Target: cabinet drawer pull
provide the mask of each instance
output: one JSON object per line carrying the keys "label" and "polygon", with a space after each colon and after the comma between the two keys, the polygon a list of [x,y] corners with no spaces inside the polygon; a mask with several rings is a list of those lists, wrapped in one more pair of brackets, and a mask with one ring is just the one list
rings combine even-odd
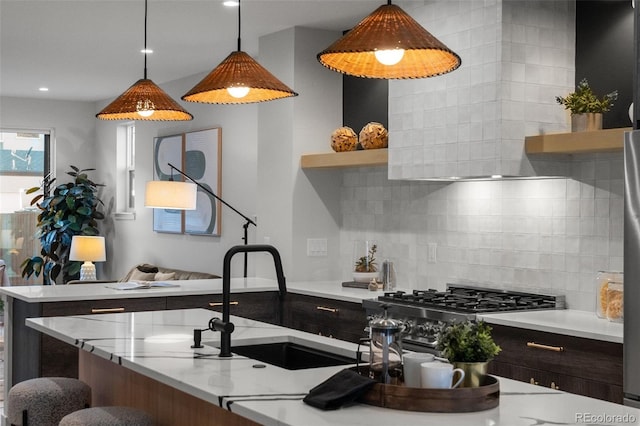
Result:
{"label": "cabinet drawer pull", "polygon": [[[218,307],[223,306],[223,303],[221,302],[210,302],[209,305],[211,307]],[[230,305],[237,305],[240,303],[237,301],[232,301],[231,300]]]}
{"label": "cabinet drawer pull", "polygon": [[558,352],[562,352],[564,351],[564,347],[560,346],[553,346],[535,343],[536,342],[527,342],[527,347],[535,348],[552,351]]}
{"label": "cabinet drawer pull", "polygon": [[318,310],[334,313],[340,312],[338,308],[333,308],[321,306],[317,306],[316,309]]}
{"label": "cabinet drawer pull", "polygon": [[91,309],[91,313],[115,313],[124,312],[126,308],[122,307],[117,307],[119,308],[93,308]]}

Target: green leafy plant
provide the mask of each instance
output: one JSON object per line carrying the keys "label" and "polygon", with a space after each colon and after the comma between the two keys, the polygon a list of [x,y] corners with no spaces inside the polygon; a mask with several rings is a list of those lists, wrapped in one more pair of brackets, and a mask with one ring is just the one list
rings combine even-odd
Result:
{"label": "green leafy plant", "polygon": [[442,354],[446,358],[451,362],[485,362],[490,360],[502,350],[494,341],[491,335],[491,327],[487,325],[484,321],[463,321],[465,322],[454,323],[447,326],[439,333],[437,348]]}
{"label": "green leafy plant", "polygon": [[377,250],[377,245],[373,244],[370,248],[367,255],[361,257],[356,261],[355,266],[355,272],[377,272],[377,265],[375,261],[375,254]]}
{"label": "green leafy plant", "polygon": [[67,174],[73,177],[73,181],[56,186],[51,194],[46,196],[56,179],[44,179],[42,186],[28,189],[26,193],[33,193],[43,188],[43,194],[39,194],[31,201],[31,205],[35,205],[42,211],[38,216],[38,230],[36,235],[42,247],[40,256],[34,256],[23,261],[21,265],[22,271],[22,277],[31,277],[34,273],[37,277],[44,272],[44,284],[51,284],[62,272],[64,281],[78,274],[82,263],[78,261],[69,261],[69,254],[72,237],[76,235],[98,235],[98,220],[104,219],[104,214],[98,210],[98,206],[103,204],[97,194],[98,188],[105,185],[94,183],[85,173],[96,169],[80,169],[71,165],[71,170]]}
{"label": "green leafy plant", "polygon": [[600,98],[595,95],[590,87],[586,78],[584,78],[579,83],[575,91],[564,97],[556,96],[556,102],[562,105],[573,114],[588,113],[601,113],[609,111],[614,104],[614,101],[618,99],[618,94],[617,90],[607,94]]}

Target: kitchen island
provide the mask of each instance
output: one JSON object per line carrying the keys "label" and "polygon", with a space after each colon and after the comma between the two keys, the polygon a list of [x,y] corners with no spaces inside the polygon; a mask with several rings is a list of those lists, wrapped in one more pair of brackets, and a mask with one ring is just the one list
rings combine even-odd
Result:
{"label": "kitchen island", "polygon": [[[236,355],[223,359],[217,357],[219,336],[212,332],[203,332],[204,348],[191,348],[194,328],[205,328],[212,317],[221,317],[218,313],[200,309],[39,318],[26,319],[28,326],[82,349],[80,377],[89,381],[97,404],[121,403],[123,398],[133,405],[142,407],[155,417],[159,425],[197,424],[202,425],[232,424],[299,425],[431,425],[454,424],[461,426],[493,425],[570,424],[581,423],[622,424],[636,423],[640,417],[640,410],[628,407],[500,378],[501,394],[499,407],[489,410],[470,413],[450,414],[401,411],[359,404],[333,411],[320,411],[300,401],[309,390],[346,366],[288,370]],[[356,345],[350,343],[232,316],[236,329],[232,336],[232,346],[269,342],[291,341],[347,356],[355,356]],[[144,392],[126,385],[133,375],[153,388],[157,384],[162,389],[156,392]],[[199,411],[191,408],[194,399],[214,410],[208,412],[206,424],[193,420]],[[182,397],[167,398],[163,389],[170,389],[191,399],[185,407],[179,407]],[[111,382],[121,386],[109,387],[100,381],[101,370],[110,377]]]}

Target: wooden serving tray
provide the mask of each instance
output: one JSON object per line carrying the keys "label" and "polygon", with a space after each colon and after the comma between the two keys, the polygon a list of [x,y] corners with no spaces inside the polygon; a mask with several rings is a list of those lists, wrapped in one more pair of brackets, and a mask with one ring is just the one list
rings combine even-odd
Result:
{"label": "wooden serving tray", "polygon": [[[487,375],[480,387],[472,388],[438,389],[414,388],[397,385],[377,383],[364,395],[357,401],[370,405],[400,410],[430,412],[468,412],[481,411],[497,407],[499,403],[499,380],[493,376]],[[361,365],[359,373],[366,374]]]}

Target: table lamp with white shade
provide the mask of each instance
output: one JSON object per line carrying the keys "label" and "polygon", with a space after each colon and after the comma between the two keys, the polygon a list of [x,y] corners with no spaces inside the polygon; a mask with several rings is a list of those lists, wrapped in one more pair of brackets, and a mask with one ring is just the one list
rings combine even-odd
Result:
{"label": "table lamp with white shade", "polygon": [[72,241],[70,251],[69,260],[74,261],[83,261],[80,272],[80,280],[97,280],[95,265],[91,262],[101,262],[106,261],[106,256],[105,241],[104,237],[98,236],[83,236],[77,235],[72,237]]}

